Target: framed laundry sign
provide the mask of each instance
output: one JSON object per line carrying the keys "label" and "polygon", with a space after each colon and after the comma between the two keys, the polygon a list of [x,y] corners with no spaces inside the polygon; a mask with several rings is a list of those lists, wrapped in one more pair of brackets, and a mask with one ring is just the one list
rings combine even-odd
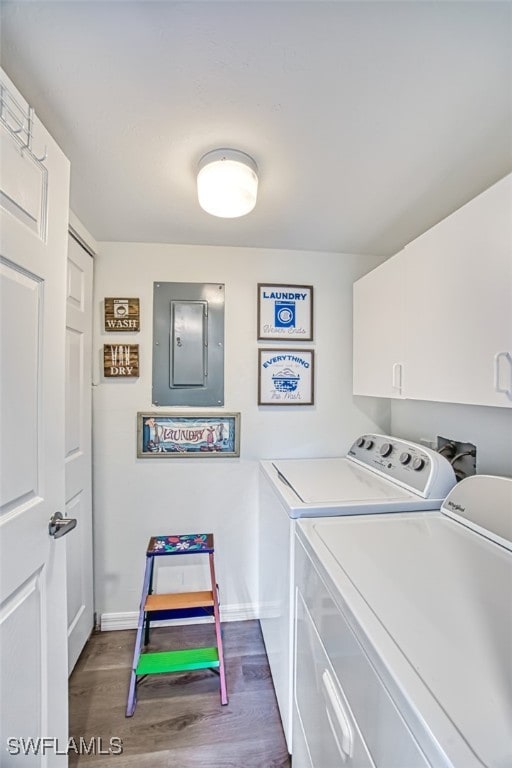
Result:
{"label": "framed laundry sign", "polygon": [[258,401],[258,405],[312,405],[314,401],[314,351],[310,349],[259,349]]}
{"label": "framed laundry sign", "polygon": [[238,457],[240,453],[240,413],[187,412],[178,411],[172,412],[137,413],[137,458],[175,458]]}
{"label": "framed laundry sign", "polygon": [[313,287],[296,285],[258,283],[258,340],[311,341],[313,337]]}

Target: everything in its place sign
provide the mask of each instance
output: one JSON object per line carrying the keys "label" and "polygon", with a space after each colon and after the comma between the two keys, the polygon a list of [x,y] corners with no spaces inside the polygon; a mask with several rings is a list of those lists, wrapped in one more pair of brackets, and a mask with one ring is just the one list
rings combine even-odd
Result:
{"label": "everything in its place sign", "polygon": [[140,323],[139,298],[114,298],[110,297],[104,299],[104,309],[105,331],[114,331],[118,332],[127,331],[140,331]]}
{"label": "everything in its place sign", "polygon": [[104,344],[104,377],[139,377],[139,345]]}

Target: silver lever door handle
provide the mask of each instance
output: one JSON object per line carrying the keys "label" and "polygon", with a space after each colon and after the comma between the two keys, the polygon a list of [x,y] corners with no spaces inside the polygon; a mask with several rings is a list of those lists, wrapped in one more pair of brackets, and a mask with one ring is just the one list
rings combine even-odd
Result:
{"label": "silver lever door handle", "polygon": [[60,512],[56,512],[51,518],[48,527],[49,535],[55,538],[59,538],[67,534],[77,526],[77,519],[71,518],[64,518]]}

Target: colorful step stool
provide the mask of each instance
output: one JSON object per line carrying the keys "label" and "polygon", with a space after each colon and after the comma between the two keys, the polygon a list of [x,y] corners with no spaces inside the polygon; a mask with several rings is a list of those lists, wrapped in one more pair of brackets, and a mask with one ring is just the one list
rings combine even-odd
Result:
{"label": "colorful step stool", "polygon": [[[133,660],[126,712],[127,717],[133,716],[136,705],[136,693],[137,683],[146,675],[205,669],[211,669],[219,675],[221,705],[228,704],[219,609],[218,588],[215,577],[214,558],[214,539],[212,533],[206,534],[183,534],[167,536],[155,536],[150,539],[146,553],[146,563]],[[143,652],[141,646],[149,643],[151,621],[173,618],[186,618],[213,614],[216,634],[216,646],[163,652]],[[155,558],[160,556],[183,555],[189,554],[208,554],[212,590],[164,594],[153,594],[153,581]]]}

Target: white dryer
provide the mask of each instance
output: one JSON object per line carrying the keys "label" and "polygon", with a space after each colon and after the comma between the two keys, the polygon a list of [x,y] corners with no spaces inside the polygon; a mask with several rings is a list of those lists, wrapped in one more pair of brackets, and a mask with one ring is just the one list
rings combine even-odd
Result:
{"label": "white dryer", "polygon": [[450,493],[440,511],[301,521],[297,525],[296,570],[296,638],[294,742],[293,768],[335,768],[341,765],[362,768],[502,768],[512,765],[512,479],[475,475],[460,482]]}
{"label": "white dryer", "polygon": [[335,517],[392,512],[439,509],[445,497],[456,482],[454,471],[445,457],[418,444],[384,435],[366,434],[357,438],[345,457],[312,459],[270,460],[260,462],[259,505],[259,521],[260,621],[288,749],[292,753],[294,613],[293,597],[295,528],[297,519],[307,517]]}

